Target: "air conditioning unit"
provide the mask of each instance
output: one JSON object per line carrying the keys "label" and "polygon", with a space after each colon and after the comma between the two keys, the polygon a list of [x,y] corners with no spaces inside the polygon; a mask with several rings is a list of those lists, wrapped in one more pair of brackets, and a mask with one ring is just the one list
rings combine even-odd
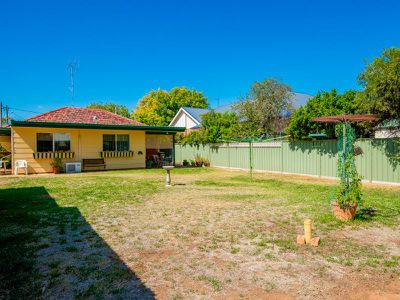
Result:
{"label": "air conditioning unit", "polygon": [[81,162],[70,162],[65,164],[65,172],[68,173],[77,173],[81,172]]}

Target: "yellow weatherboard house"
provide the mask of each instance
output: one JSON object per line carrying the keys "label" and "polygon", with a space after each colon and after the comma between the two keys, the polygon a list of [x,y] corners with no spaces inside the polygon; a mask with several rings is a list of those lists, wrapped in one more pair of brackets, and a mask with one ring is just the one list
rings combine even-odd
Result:
{"label": "yellow weatherboard house", "polygon": [[56,158],[61,159],[62,163],[82,163],[83,170],[144,168],[149,160],[153,161],[155,156],[161,156],[164,163],[174,164],[175,160],[174,145],[174,137],[177,132],[183,132],[186,128],[181,128],[162,126],[149,126],[128,118],[123,117],[101,109],[64,107],[21,121],[11,121],[11,128],[5,128],[0,132],[3,143],[11,148],[13,172],[16,160],[26,160],[29,174],[52,172],[52,161]]}

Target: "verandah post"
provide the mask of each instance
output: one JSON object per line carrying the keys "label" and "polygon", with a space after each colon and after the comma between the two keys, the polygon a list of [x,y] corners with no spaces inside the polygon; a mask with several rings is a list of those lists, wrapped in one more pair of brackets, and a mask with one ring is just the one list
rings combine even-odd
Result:
{"label": "verandah post", "polygon": [[173,134],[172,137],[173,147],[173,151],[172,156],[173,164],[175,167],[175,134]]}

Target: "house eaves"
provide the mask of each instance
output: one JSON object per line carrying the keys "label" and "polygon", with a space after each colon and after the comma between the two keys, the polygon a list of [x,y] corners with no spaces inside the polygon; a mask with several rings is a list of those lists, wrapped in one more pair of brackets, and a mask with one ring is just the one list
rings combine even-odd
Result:
{"label": "house eaves", "polygon": [[11,121],[11,127],[32,127],[55,128],[63,128],[86,129],[97,129],[120,130],[133,130],[151,132],[157,131],[174,133],[179,132],[184,132],[186,128],[182,127],[156,126],[140,125],[126,125],[104,124],[97,124],[75,123],[70,123],[48,122],[24,121]]}

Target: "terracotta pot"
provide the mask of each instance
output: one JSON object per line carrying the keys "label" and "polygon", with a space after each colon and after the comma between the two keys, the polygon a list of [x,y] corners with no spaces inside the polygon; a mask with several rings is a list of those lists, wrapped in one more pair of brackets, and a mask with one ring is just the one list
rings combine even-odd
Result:
{"label": "terracotta pot", "polygon": [[60,172],[60,170],[58,168],[54,167],[53,168],[53,173],[55,174],[59,174]]}
{"label": "terracotta pot", "polygon": [[343,209],[338,205],[337,201],[334,201],[330,204],[332,204],[332,208],[334,216],[338,219],[345,221],[353,220],[355,218],[357,207],[357,203],[352,204],[347,207]]}

